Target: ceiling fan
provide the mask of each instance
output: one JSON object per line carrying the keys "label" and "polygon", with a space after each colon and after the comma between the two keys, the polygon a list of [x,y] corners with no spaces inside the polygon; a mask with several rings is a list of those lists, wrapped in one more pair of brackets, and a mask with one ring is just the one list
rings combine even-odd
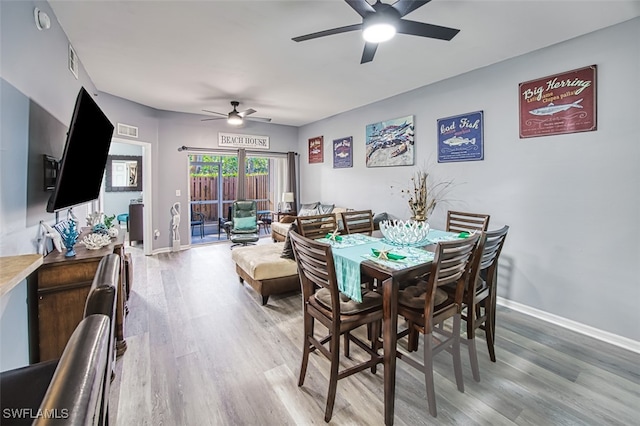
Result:
{"label": "ceiling fan", "polygon": [[365,0],[345,0],[345,2],[361,16],[364,21],[360,24],[354,24],[313,33],[293,38],[293,41],[299,42],[336,34],[359,30],[363,30],[363,37],[366,42],[361,60],[361,64],[372,61],[379,43],[389,40],[397,33],[439,39],[449,41],[461,30],[403,19],[401,18],[432,0],[399,0],[392,4],[386,4],[378,0],[372,5]]}
{"label": "ceiling fan", "polygon": [[205,112],[220,115],[220,117],[214,117],[201,120],[202,121],[218,120],[226,118],[228,123],[228,124],[237,126],[243,124],[245,119],[254,121],[271,122],[271,118],[255,117],[248,117],[249,115],[253,114],[257,111],[253,109],[248,109],[244,111],[238,112],[237,109],[240,103],[237,101],[230,101],[231,105],[233,106],[233,110],[226,114],[207,110],[202,110]]}

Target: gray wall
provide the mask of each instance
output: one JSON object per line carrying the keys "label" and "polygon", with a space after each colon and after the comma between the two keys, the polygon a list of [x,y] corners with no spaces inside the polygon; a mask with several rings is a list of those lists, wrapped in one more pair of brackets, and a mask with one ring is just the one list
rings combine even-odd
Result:
{"label": "gray wall", "polygon": [[[525,305],[640,342],[640,312],[636,306],[640,298],[640,280],[635,270],[640,261],[640,247],[637,242],[640,232],[640,147],[637,124],[640,113],[640,55],[638,44],[629,41],[640,40],[640,18],[625,23],[510,60],[453,78],[300,128],[299,150],[302,154],[302,201],[323,201],[354,208],[370,208],[377,212],[386,211],[405,218],[410,216],[406,201],[391,185],[406,186],[414,167],[366,168],[364,158],[365,125],[379,121],[413,114],[415,118],[416,165],[429,167],[435,177],[456,180],[449,205],[437,208],[430,222],[433,226],[443,228],[448,208],[491,214],[490,229],[507,224],[511,226],[501,260],[512,268],[509,278],[500,282],[500,295]],[[518,83],[593,64],[597,64],[597,93],[598,131],[527,139],[518,139]],[[485,161],[436,164],[436,119],[478,110],[484,110]],[[331,140],[346,136],[354,136],[354,168],[332,169]],[[323,164],[308,164],[307,139],[324,134],[325,158]]]}

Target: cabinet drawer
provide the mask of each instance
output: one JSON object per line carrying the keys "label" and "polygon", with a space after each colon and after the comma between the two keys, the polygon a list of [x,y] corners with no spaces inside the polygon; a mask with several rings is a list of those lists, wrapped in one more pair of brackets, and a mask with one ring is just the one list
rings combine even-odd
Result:
{"label": "cabinet drawer", "polygon": [[38,271],[38,289],[40,290],[67,285],[89,282],[91,284],[98,266],[100,259],[78,262],[61,263],[53,265],[43,265]]}

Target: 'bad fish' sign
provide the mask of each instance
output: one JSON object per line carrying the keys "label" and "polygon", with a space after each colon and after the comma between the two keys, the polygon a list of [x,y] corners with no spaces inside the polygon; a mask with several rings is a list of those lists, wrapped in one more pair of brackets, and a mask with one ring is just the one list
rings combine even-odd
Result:
{"label": "'bad fish' sign", "polygon": [[438,122],[438,162],[476,161],[484,159],[483,142],[483,111],[479,111],[461,115],[439,119]]}
{"label": "'bad fish' sign", "polygon": [[519,84],[520,114],[520,138],[543,136],[596,130],[596,65],[587,67]]}

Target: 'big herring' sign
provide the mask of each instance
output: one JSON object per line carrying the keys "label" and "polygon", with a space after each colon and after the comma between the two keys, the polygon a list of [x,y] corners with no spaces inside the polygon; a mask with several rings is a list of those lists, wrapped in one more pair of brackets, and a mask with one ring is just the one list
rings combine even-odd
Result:
{"label": "'big herring' sign", "polygon": [[269,149],[269,137],[267,136],[252,135],[232,134],[219,132],[218,147],[232,147],[252,149]]}

